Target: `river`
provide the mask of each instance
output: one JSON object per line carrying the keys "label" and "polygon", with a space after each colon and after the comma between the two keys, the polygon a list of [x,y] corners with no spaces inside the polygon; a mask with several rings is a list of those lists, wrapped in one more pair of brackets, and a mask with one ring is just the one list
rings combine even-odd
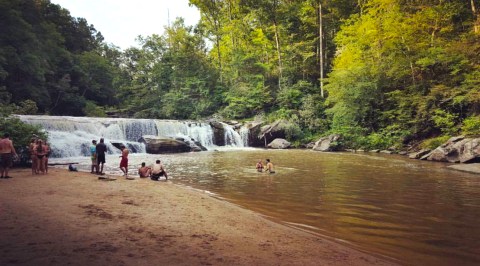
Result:
{"label": "river", "polygon": [[[275,221],[330,238],[365,251],[389,257],[402,264],[427,265],[480,265],[480,176],[448,169],[447,164],[411,160],[402,156],[365,153],[325,153],[308,150],[269,150],[244,148],[192,153],[159,155],[143,154],[132,154],[130,160],[131,174],[144,161],[150,164],[159,157],[167,168],[172,183],[210,192],[215,196],[259,213]],[[276,174],[258,173],[255,169],[255,162],[270,158],[275,165]],[[107,173],[118,174],[118,155],[108,155],[107,160]],[[75,157],[55,161],[78,161],[80,170],[88,170],[88,157]],[[162,182],[152,182],[152,185],[162,185]]]}

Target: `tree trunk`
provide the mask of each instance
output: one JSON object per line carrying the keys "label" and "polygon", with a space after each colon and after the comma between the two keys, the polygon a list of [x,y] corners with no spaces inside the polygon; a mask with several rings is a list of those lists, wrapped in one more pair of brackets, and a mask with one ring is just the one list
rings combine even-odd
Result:
{"label": "tree trunk", "polygon": [[321,97],[324,98],[323,82],[324,76],[324,67],[323,48],[323,32],[322,7],[321,2],[320,0],[318,5],[319,13],[319,49],[320,77],[320,87]]}
{"label": "tree trunk", "polygon": [[474,28],[474,33],[479,34],[480,32],[480,17],[479,17],[476,9],[475,2],[474,0],[470,0],[471,4],[471,9],[474,16],[475,20],[473,28]]}
{"label": "tree trunk", "polygon": [[278,85],[279,89],[281,88],[282,70],[282,62],[281,53],[280,42],[279,37],[277,23],[275,19],[274,22],[275,38],[277,51],[278,61],[279,72]]}

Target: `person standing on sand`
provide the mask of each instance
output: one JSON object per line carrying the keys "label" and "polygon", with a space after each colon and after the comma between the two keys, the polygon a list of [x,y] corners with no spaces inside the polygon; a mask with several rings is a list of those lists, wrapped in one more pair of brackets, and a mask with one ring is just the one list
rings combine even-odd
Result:
{"label": "person standing on sand", "polygon": [[122,152],[122,155],[119,157],[121,158],[120,165],[120,169],[124,174],[124,176],[128,177],[128,158],[129,150],[123,145],[121,145],[120,148]]}
{"label": "person standing on sand", "polygon": [[264,167],[262,162],[263,161],[259,160],[256,165],[256,168],[258,172],[263,172]]}
{"label": "person standing on sand", "polygon": [[266,169],[265,171],[270,173],[271,174],[275,173],[273,163],[270,162],[270,159],[266,159],[267,164],[266,165]]}
{"label": "person standing on sand", "polygon": [[10,135],[6,132],[3,137],[0,141],[0,168],[1,176],[0,178],[12,178],[8,175],[9,173],[9,168],[12,167],[14,158],[18,157],[18,156],[13,145],[13,142],[9,139]]}
{"label": "person standing on sand", "polygon": [[165,176],[166,180],[168,180],[168,176],[163,165],[160,160],[156,160],[156,162],[153,166],[151,172],[151,180],[158,181],[160,177],[161,176]]}
{"label": "person standing on sand", "polygon": [[106,161],[105,158],[105,154],[107,151],[107,147],[104,143],[104,139],[102,138],[100,138],[100,142],[96,145],[96,149],[97,167],[97,173],[101,174],[101,175],[105,174],[103,172],[104,165]]}
{"label": "person standing on sand", "polygon": [[45,159],[46,153],[47,153],[46,148],[42,140],[40,139],[37,140],[37,145],[35,149],[35,154],[37,158],[37,173],[40,173],[45,174],[45,163],[46,157]]}
{"label": "person standing on sand", "polygon": [[48,163],[49,157],[51,152],[50,147],[47,142],[46,139],[44,143],[45,152],[44,165],[45,173],[48,174]]}
{"label": "person standing on sand", "polygon": [[37,158],[35,154],[36,144],[36,138],[32,138],[30,143],[29,146],[29,151],[32,164],[32,175],[38,174],[37,173]]}
{"label": "person standing on sand", "polygon": [[91,164],[91,171],[92,175],[94,173],[98,174],[99,172],[98,168],[97,159],[96,148],[97,142],[96,140],[92,140],[92,145],[90,146]]}
{"label": "person standing on sand", "polygon": [[151,173],[151,168],[146,166],[145,162],[142,162],[141,166],[138,170],[139,177],[144,178],[149,177]]}

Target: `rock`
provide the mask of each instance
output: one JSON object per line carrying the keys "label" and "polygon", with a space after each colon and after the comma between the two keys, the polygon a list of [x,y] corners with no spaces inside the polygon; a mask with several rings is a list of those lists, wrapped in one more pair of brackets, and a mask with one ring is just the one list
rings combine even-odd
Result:
{"label": "rock", "polygon": [[217,121],[210,121],[210,124],[212,128],[213,132],[213,143],[218,146],[224,146],[226,145],[225,140],[225,131],[224,127],[222,123]]}
{"label": "rock", "polygon": [[277,138],[267,145],[268,148],[277,149],[286,149],[290,147],[291,145],[291,143],[284,139]]}
{"label": "rock", "polygon": [[139,142],[145,143],[146,147],[146,152],[153,154],[168,153],[187,152],[191,151],[191,147],[186,142],[179,140],[171,138],[159,136],[152,136],[146,135],[141,138]]}
{"label": "rock", "polygon": [[280,138],[285,139],[287,134],[286,135],[286,130],[291,127],[295,125],[285,120],[278,120],[273,123],[269,125],[262,126],[259,133],[258,132],[257,138],[262,141],[263,145],[261,146],[264,146],[275,139]]}
{"label": "rock", "polygon": [[381,151],[377,149],[373,149],[375,150],[370,150],[368,151],[374,153],[378,153]]}
{"label": "rock", "polygon": [[406,155],[409,153],[406,151],[401,151],[397,153],[400,155]]}
{"label": "rock", "polygon": [[412,159],[419,159],[424,156],[431,152],[431,150],[429,149],[423,149],[419,151],[414,153],[409,154],[409,158]]}
{"label": "rock", "polygon": [[311,142],[307,144],[306,143],[305,148],[309,149],[313,149],[314,145],[315,147],[315,142]]}
{"label": "rock", "polygon": [[264,147],[267,145],[266,144],[263,139],[262,139],[258,137],[261,131],[262,126],[266,122],[260,121],[252,121],[244,124],[243,126],[247,128],[249,133],[248,144],[248,146],[253,147]]}
{"label": "rock", "polygon": [[465,163],[480,162],[480,138],[471,139],[473,138],[465,138],[462,136],[458,137],[454,137],[450,139],[445,143],[438,147],[428,154],[422,157],[421,159],[425,160],[443,162],[461,163]]}
{"label": "rock", "polygon": [[341,137],[340,135],[336,134],[321,138],[317,141],[312,149],[316,151],[333,151],[338,150],[338,146],[336,143]]}
{"label": "rock", "polygon": [[389,154],[393,154],[396,152],[389,150],[381,150],[380,153]]}
{"label": "rock", "polygon": [[460,164],[452,165],[448,166],[448,168],[466,172],[477,174],[480,174],[480,163],[473,163],[471,164]]}

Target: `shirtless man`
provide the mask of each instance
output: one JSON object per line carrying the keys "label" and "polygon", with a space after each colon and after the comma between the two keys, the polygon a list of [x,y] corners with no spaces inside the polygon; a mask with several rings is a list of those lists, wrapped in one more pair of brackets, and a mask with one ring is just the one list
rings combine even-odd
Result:
{"label": "shirtless man", "polygon": [[142,162],[141,166],[138,170],[139,177],[144,178],[149,177],[151,173],[151,168],[146,166],[145,162]]}
{"label": "shirtless man", "polygon": [[168,180],[168,178],[167,174],[163,165],[162,165],[160,160],[156,160],[156,164],[153,165],[151,172],[151,179],[155,181],[158,181],[160,177],[161,176],[165,176],[166,180]]}
{"label": "shirtless man", "polygon": [[9,138],[9,134],[5,133],[3,137],[0,141],[0,159],[1,163],[0,164],[1,178],[12,178],[7,174],[9,173],[9,169],[13,164],[13,159],[18,156],[13,145],[13,143]]}
{"label": "shirtless man", "polygon": [[120,168],[124,174],[124,176],[128,177],[128,158],[129,150],[123,145],[122,144],[120,148],[122,152],[122,154],[120,157],[121,159],[120,164]]}
{"label": "shirtless man", "polygon": [[266,165],[266,170],[264,171],[271,173],[269,174],[275,173],[273,165],[270,161],[270,159],[266,159],[267,164]]}

